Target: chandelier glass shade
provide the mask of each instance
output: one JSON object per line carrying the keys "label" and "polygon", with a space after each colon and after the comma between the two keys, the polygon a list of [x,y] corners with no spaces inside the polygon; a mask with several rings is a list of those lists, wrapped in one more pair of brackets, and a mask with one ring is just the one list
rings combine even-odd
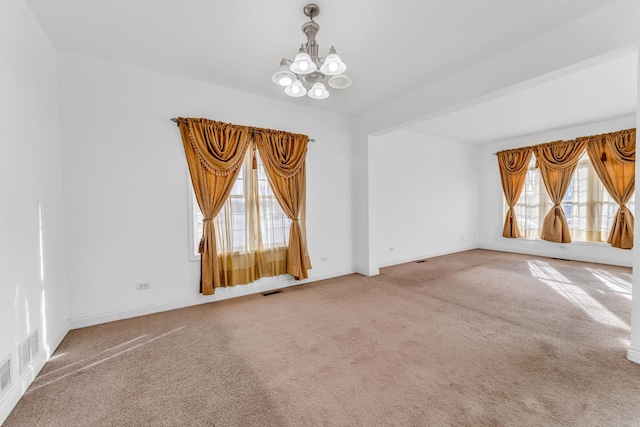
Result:
{"label": "chandelier glass shade", "polygon": [[307,94],[307,90],[302,84],[299,80],[295,80],[292,84],[288,85],[284,90],[287,95],[294,97],[301,97]]}
{"label": "chandelier glass shade", "polygon": [[320,13],[319,7],[313,3],[304,7],[304,14],[311,19],[301,27],[307,38],[307,42],[301,45],[298,53],[293,60],[283,58],[278,69],[272,76],[273,82],[284,88],[285,95],[296,97],[300,97],[306,94],[313,99],[326,99],[330,94],[325,85],[325,81],[333,89],[343,89],[349,87],[352,83],[350,78],[344,74],[347,68],[333,46],[322,56],[318,56],[318,47],[315,36],[319,30],[319,25],[312,19]]}

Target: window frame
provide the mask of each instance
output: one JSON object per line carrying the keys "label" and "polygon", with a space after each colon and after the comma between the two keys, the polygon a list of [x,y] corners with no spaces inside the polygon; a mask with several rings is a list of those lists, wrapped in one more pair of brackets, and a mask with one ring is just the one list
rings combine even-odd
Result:
{"label": "window frame", "polygon": [[[200,255],[197,251],[202,232],[201,226],[203,217],[197,204],[197,200],[193,188],[189,171],[187,169],[186,177],[188,197],[188,246],[188,258],[189,262],[196,262],[201,260]],[[238,195],[230,194],[228,198],[233,198],[244,199],[248,191],[247,186],[251,182],[246,178],[252,174],[251,170],[245,170],[243,178],[243,195]],[[275,194],[259,194],[259,200],[270,200],[272,203],[279,204]],[[281,245],[268,249],[277,249],[287,247],[287,245]],[[269,187],[270,185],[265,175],[264,180]],[[290,226],[290,219],[287,227],[287,231]],[[258,175],[258,185],[261,180]],[[258,158],[258,165],[262,160]],[[283,211],[284,218],[288,218]]]}
{"label": "window frame", "polygon": [[198,229],[196,225],[197,221],[196,207],[197,201],[194,192],[189,171],[187,170],[186,176],[188,199],[187,205],[188,223],[188,262],[195,262],[200,261],[200,254],[195,252],[194,250],[198,241]]}

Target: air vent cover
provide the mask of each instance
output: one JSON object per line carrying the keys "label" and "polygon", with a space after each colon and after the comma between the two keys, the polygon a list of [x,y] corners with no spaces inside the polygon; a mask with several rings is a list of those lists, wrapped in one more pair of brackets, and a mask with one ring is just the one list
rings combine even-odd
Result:
{"label": "air vent cover", "polygon": [[26,369],[36,357],[39,351],[40,344],[39,339],[38,332],[37,330],[19,346],[19,374],[22,375]]}
{"label": "air vent cover", "polygon": [[12,382],[11,359],[10,354],[3,362],[0,366],[0,396],[7,390],[8,390]]}

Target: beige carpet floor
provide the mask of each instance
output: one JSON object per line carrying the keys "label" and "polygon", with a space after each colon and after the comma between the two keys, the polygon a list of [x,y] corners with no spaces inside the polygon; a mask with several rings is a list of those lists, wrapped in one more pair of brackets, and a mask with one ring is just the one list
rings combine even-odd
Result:
{"label": "beige carpet floor", "polygon": [[182,309],[71,331],[5,422],[5,426],[443,426],[640,426],[640,366],[625,359],[629,336],[631,269],[480,250],[475,250],[382,269],[378,277],[352,275],[286,289],[272,296],[257,295]]}

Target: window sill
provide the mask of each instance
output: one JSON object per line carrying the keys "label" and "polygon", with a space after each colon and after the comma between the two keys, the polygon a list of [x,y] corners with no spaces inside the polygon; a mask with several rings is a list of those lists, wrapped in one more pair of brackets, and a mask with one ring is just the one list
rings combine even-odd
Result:
{"label": "window sill", "polygon": [[539,242],[554,243],[558,245],[576,245],[581,246],[604,247],[611,247],[609,243],[604,242],[600,242],[578,241],[573,241],[570,243],[565,243],[551,242],[547,241],[537,238],[529,238],[521,237],[515,240],[523,240],[529,242]]}

